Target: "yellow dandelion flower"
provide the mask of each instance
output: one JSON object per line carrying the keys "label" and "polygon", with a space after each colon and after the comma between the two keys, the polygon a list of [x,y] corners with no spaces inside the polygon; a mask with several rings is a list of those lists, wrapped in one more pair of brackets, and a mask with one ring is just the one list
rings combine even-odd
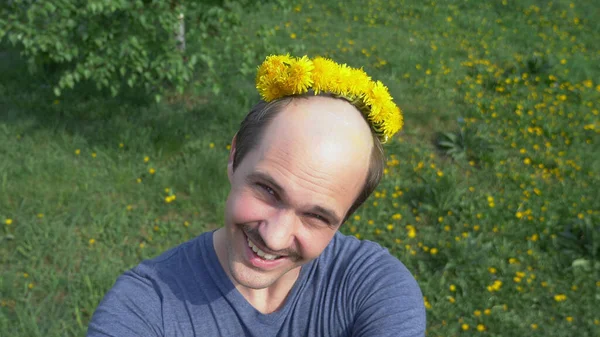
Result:
{"label": "yellow dandelion flower", "polygon": [[293,94],[301,94],[306,93],[313,83],[313,81],[311,77],[311,73],[314,68],[313,62],[306,56],[303,57],[292,62],[289,68],[289,84],[288,84],[291,88]]}

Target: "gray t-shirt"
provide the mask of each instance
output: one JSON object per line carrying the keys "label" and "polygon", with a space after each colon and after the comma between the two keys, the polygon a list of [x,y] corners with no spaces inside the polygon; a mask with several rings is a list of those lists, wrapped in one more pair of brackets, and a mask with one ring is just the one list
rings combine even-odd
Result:
{"label": "gray t-shirt", "polygon": [[147,260],[120,276],[97,308],[89,325],[87,336],[140,337],[163,336],[167,337],[252,336],[262,337],[277,336],[388,336],[401,337],[424,336],[426,322],[422,294],[415,280],[405,266],[378,244],[337,233],[321,255],[304,266],[285,303],[278,311],[268,314],[261,313],[251,306],[233,285],[220,264],[213,246],[213,232],[207,232],[152,259]]}

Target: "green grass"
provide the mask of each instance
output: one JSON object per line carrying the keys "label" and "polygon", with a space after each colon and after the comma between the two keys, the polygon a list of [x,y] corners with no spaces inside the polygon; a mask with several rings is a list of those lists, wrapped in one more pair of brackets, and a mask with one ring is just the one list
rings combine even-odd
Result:
{"label": "green grass", "polygon": [[[594,336],[600,334],[600,145],[600,62],[598,8],[593,2],[495,1],[427,2],[419,1],[298,1],[293,4],[263,4],[244,14],[241,26],[202,42],[202,50],[215,60],[214,68],[201,73],[195,90],[157,105],[133,90],[114,99],[83,86],[56,99],[51,92],[53,74],[28,75],[26,64],[11,50],[0,51],[0,260],[0,336],[82,336],[95,307],[120,273],[142,261],[220,224],[228,186],[225,171],[229,144],[239,122],[258,97],[253,86],[254,70],[267,53],[326,55],[364,70],[387,85],[405,114],[405,129],[386,149],[389,159],[385,177],[374,196],[341,229],[345,233],[380,242],[409,267],[422,287],[428,309],[428,336]],[[458,135],[445,137],[445,146],[435,146],[441,133]],[[171,203],[164,200],[169,194],[177,197]]]}

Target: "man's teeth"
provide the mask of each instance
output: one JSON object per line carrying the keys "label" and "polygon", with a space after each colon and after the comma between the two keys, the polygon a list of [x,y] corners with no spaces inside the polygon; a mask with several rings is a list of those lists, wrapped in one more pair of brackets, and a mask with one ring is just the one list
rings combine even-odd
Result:
{"label": "man's teeth", "polygon": [[248,238],[248,244],[251,249],[260,257],[266,260],[273,260],[280,257],[280,256],[269,254],[266,253],[261,250],[253,243]]}

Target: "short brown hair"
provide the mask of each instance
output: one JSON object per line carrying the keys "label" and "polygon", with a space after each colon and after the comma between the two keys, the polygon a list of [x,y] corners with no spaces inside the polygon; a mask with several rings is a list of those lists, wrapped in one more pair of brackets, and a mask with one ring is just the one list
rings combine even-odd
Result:
{"label": "short brown hair", "polygon": [[[246,155],[254,149],[256,145],[262,141],[263,132],[278,113],[282,111],[285,107],[295,99],[300,98],[307,98],[311,96],[304,95],[296,96],[286,97],[269,102],[262,101],[255,105],[246,116],[242,122],[239,130],[236,135],[236,143],[232,166],[234,171]],[[379,183],[382,177],[385,163],[385,158],[383,148],[381,142],[374,132],[371,132],[374,146],[372,147],[369,169],[363,188],[350,208],[344,218],[343,222],[359,208],[373,192]],[[325,94],[321,96],[330,96]]]}

